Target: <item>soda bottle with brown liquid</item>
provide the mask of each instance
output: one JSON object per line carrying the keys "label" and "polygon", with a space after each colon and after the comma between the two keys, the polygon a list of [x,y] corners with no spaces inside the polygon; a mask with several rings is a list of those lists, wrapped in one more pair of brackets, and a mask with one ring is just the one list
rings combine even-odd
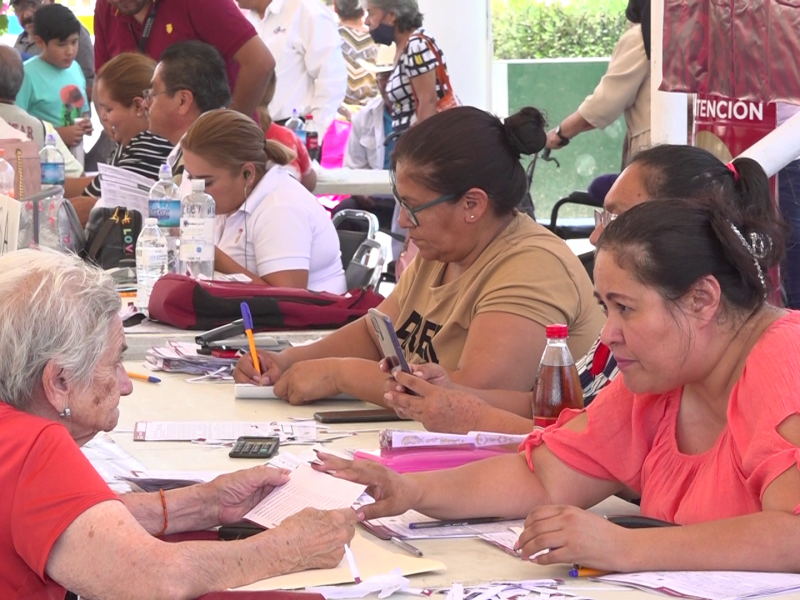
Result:
{"label": "soda bottle with brown liquid", "polygon": [[533,392],[532,409],[535,426],[546,427],[555,423],[562,410],[569,408],[583,409],[583,394],[577,370],[567,344],[568,332],[568,325],[557,324],[546,327],[547,344],[542,356]]}

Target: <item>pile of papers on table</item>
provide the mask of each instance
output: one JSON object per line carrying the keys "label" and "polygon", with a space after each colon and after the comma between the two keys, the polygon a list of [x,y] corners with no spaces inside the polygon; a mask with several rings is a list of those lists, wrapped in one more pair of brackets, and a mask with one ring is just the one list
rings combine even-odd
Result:
{"label": "pile of papers on table", "polygon": [[209,355],[199,354],[196,343],[178,342],[168,342],[166,346],[154,347],[147,351],[146,359],[150,370],[173,372],[180,372],[195,375],[214,375],[216,379],[232,380],[232,373],[239,358],[222,358]]}

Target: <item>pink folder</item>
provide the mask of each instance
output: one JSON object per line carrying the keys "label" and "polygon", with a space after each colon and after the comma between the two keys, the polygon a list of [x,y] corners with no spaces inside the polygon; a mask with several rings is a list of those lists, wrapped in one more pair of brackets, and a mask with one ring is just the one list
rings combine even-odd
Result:
{"label": "pink folder", "polygon": [[509,449],[500,447],[486,448],[476,448],[472,446],[447,446],[433,448],[429,447],[419,448],[383,449],[379,452],[357,451],[353,457],[357,460],[373,460],[399,473],[416,472],[452,468],[479,460],[509,453]]}

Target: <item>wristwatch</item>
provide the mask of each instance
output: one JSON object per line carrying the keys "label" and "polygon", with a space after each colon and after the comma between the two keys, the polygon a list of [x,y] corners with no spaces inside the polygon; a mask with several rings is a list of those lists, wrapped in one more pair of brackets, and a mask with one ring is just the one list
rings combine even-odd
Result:
{"label": "wristwatch", "polygon": [[558,137],[560,141],[560,146],[558,147],[563,147],[569,144],[570,140],[571,139],[567,137],[562,134],[561,129],[561,125],[559,124],[555,131],[555,132]]}

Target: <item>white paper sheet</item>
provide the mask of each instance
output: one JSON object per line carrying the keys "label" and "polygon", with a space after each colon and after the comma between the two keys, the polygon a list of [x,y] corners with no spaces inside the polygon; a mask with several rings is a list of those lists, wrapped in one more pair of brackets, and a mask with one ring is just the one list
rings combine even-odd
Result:
{"label": "white paper sheet", "polygon": [[186,441],[199,440],[203,441],[216,440],[235,440],[241,436],[267,436],[273,434],[273,425],[269,422],[235,422],[173,421],[140,421],[135,424],[134,435],[134,441]]}
{"label": "white paper sheet", "polygon": [[277,527],[282,521],[306,508],[314,508],[322,510],[338,509],[351,507],[365,490],[366,486],[335,478],[329,475],[315,471],[309,466],[303,465],[291,472],[289,482],[274,491],[245,516],[245,519],[269,528]]}
{"label": "white paper sheet", "polygon": [[111,208],[122,206],[132,210],[138,210],[144,219],[149,215],[149,191],[156,182],[146,177],[118,167],[100,163],[97,168],[100,174],[102,189],[102,196],[94,206]]}
{"label": "white paper sheet", "polygon": [[648,590],[654,590],[674,596],[711,600],[740,600],[765,597],[800,589],[800,575],[779,573],[712,571],[684,572],[647,572],[627,574],[612,574],[597,578],[599,581],[629,585]]}
{"label": "white paper sheet", "polygon": [[[259,386],[251,384],[236,384],[234,397],[238,399],[279,399],[274,390],[274,386]],[[346,394],[340,394],[331,397],[331,399],[344,400],[357,400],[354,396]],[[297,346],[297,344],[292,345]]]}

